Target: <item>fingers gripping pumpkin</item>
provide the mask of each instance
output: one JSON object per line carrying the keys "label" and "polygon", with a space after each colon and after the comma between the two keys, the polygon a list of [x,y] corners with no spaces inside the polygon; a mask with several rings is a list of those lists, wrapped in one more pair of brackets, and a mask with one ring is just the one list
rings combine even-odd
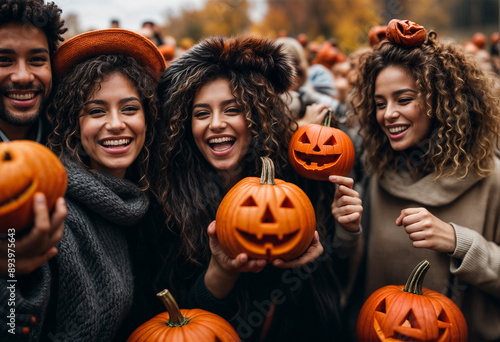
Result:
{"label": "fingers gripping pumpkin", "polygon": [[65,194],[67,183],[67,177],[65,169],[55,154],[46,147],[33,141],[23,140],[18,140],[10,142],[0,142],[0,233],[6,234],[9,228],[13,228],[19,231],[33,225],[33,197],[38,191],[45,194],[49,210],[53,208],[57,199]]}
{"label": "fingers gripping pumpkin", "polygon": [[292,166],[297,173],[303,177],[315,180],[326,181],[330,175],[348,176],[354,164],[355,158],[355,150],[352,142],[348,135],[341,130],[328,125],[309,124],[299,128],[292,136],[289,146],[289,159]]}
{"label": "fingers gripping pumpkin", "polygon": [[236,342],[240,341],[237,333],[231,325],[226,320],[219,316],[210,312],[200,309],[180,309],[172,295],[168,290],[164,290],[156,295],[161,298],[168,312],[160,313],[137,328],[127,340],[127,342],[161,342],[165,341],[186,342]]}
{"label": "fingers gripping pumpkin", "polygon": [[392,285],[383,287],[374,292],[366,301],[361,310],[357,321],[356,334],[359,341],[410,341],[465,342],[469,339],[465,318],[459,308],[447,297],[437,292],[422,287],[423,279],[429,267],[429,262],[425,259],[415,267],[405,286],[398,286]]}
{"label": "fingers gripping pumpkin", "polygon": [[270,158],[261,158],[263,162],[262,177],[247,177],[238,182],[226,195],[219,206],[216,216],[216,229],[220,245],[230,257],[234,258],[241,253],[247,253],[251,258],[271,260],[278,258],[290,260],[302,255],[307,249],[313,238],[316,227],[316,222],[314,209],[307,195],[297,186],[279,179],[274,179],[274,166]]}

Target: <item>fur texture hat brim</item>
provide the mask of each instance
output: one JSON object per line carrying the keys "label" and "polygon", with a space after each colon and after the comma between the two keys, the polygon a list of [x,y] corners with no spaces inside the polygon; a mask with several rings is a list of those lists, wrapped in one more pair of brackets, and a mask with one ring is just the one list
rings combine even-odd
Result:
{"label": "fur texture hat brim", "polygon": [[[169,67],[183,74],[187,78],[198,70],[216,65],[222,72],[227,71],[233,71],[240,74],[244,77],[249,74],[260,73],[268,80],[277,93],[282,93],[289,89],[293,82],[296,73],[292,63],[291,58],[286,52],[283,46],[267,38],[246,37],[230,39],[222,38],[208,38],[196,45],[176,59]],[[174,70],[168,70],[169,73]]]}

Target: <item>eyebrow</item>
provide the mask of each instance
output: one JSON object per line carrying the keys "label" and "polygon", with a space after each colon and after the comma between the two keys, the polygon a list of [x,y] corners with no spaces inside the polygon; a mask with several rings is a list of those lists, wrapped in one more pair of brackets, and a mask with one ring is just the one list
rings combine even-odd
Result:
{"label": "eyebrow", "polygon": [[[31,54],[47,53],[48,55],[49,51],[45,48],[34,48],[27,51]],[[2,48],[0,46],[0,54],[16,54],[16,51],[12,49]]]}
{"label": "eyebrow", "polygon": [[[399,95],[406,92],[411,92],[417,94],[418,94],[418,92],[410,88],[403,88],[405,89],[400,89],[392,93],[392,95]],[[375,93],[374,97],[383,97],[382,95],[376,94]]]}
{"label": "eyebrow", "polygon": [[[222,105],[226,105],[231,103],[235,103],[237,101],[234,99],[230,99],[221,102]],[[205,103],[197,103],[199,104],[195,104],[192,109],[194,109],[198,107],[209,107],[209,105]]]}
{"label": "eyebrow", "polygon": [[[84,103],[84,106],[91,104],[105,104],[108,102],[103,100],[97,99],[93,100],[90,100]],[[140,100],[136,97],[128,97],[120,100],[119,101],[120,104],[126,103],[132,101],[136,101],[140,102]]]}

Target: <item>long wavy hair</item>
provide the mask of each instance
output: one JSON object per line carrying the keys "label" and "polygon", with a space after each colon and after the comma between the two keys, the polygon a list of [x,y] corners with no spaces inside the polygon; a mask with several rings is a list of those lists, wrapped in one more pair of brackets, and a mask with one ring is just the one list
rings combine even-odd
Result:
{"label": "long wavy hair", "polygon": [[[415,163],[419,163],[418,168],[427,173],[434,173],[437,178],[444,176],[454,176],[465,177],[472,172],[483,177],[492,173],[494,150],[500,135],[499,93],[493,82],[473,59],[465,54],[462,49],[453,43],[443,43],[437,40],[436,34],[431,31],[426,40],[420,47],[406,48],[386,42],[382,43],[370,54],[365,57],[360,66],[360,74],[353,99],[353,109],[360,121],[367,172],[380,175],[386,171],[396,171],[406,167],[410,172],[415,170]],[[381,70],[389,66],[401,66],[415,79],[418,92],[418,100],[425,113],[432,121],[432,131],[430,137],[414,150],[401,153],[392,150],[389,141],[377,123],[375,102],[374,98],[375,82]]]}
{"label": "long wavy hair", "polygon": [[129,79],[138,92],[144,110],[147,133],[144,146],[136,160],[127,171],[126,178],[135,182],[144,190],[149,188],[149,175],[147,171],[150,159],[150,149],[155,137],[155,126],[158,116],[156,88],[156,83],[150,71],[137,63],[135,59],[121,55],[101,55],[82,62],[71,69],[57,85],[53,100],[49,106],[48,110],[54,129],[49,136],[48,146],[60,157],[67,156],[77,162],[84,168],[91,171],[89,159],[83,148],[79,137],[80,127],[79,119],[85,103],[100,89],[101,82],[108,76],[114,73],[119,73]]}
{"label": "long wavy hair", "polygon": [[[238,40],[231,45],[236,51],[229,51],[229,42],[221,38],[206,39],[175,60],[167,69],[160,81],[158,89],[160,105],[161,121],[159,131],[162,137],[157,155],[158,175],[153,182],[158,198],[166,213],[166,225],[180,236],[181,244],[181,252],[184,257],[192,262],[198,263],[200,258],[205,258],[209,256],[208,239],[206,228],[215,217],[216,210],[225,193],[226,181],[219,178],[217,172],[205,159],[195,144],[191,130],[192,107],[196,92],[205,84],[219,78],[227,79],[237,103],[245,115],[245,120],[252,136],[251,144],[245,159],[245,167],[243,171],[246,176],[260,176],[260,156],[270,157],[275,163],[277,178],[286,176],[284,172],[288,166],[287,147],[292,134],[292,120],[288,113],[286,106],[278,94],[285,89],[280,83],[287,83],[293,74],[293,70],[281,54],[279,48],[265,40],[261,41]],[[249,57],[254,65],[248,68],[250,62],[241,60],[242,56],[239,52],[249,50],[258,51],[252,44],[261,44],[261,48],[273,52],[284,60],[258,61],[253,52]],[[269,62],[281,64],[271,69],[275,70],[279,67],[289,74],[283,80],[272,82],[260,67]]]}
{"label": "long wavy hair", "polygon": [[[274,161],[277,178],[299,185],[309,196],[313,204],[320,203],[325,197],[315,192],[319,186],[298,177],[288,162],[288,145],[296,125],[280,95],[289,87],[295,75],[293,66],[282,46],[267,39],[245,38],[228,39],[224,38],[209,38],[201,42],[173,61],[164,73],[158,87],[160,106],[159,147],[153,159],[153,171],[152,187],[156,192],[160,210],[154,212],[165,214],[157,222],[156,229],[148,229],[143,232],[148,255],[145,281],[153,287],[151,293],[167,286],[175,294],[180,305],[186,305],[189,290],[206,267],[210,259],[209,237],[206,230],[210,222],[215,219],[217,209],[229,185],[205,159],[194,142],[191,123],[193,102],[197,91],[207,83],[221,78],[228,80],[232,94],[242,112],[252,137],[241,173],[242,177],[260,176],[261,168],[260,157],[269,157]],[[338,294],[335,275],[329,262],[322,262],[314,276],[314,281],[301,281],[300,290],[290,288],[289,284],[283,284],[280,271],[265,269],[261,275],[255,276],[243,273],[234,291],[238,293],[234,303],[241,317],[246,317],[251,309],[252,292],[259,289],[263,278],[268,286],[283,287],[291,305],[297,301],[307,301],[307,307],[315,312],[309,317],[335,331],[335,321],[338,317]],[[318,230],[323,238],[326,234],[326,226],[331,227],[325,217],[331,218],[330,200],[326,206],[315,206]],[[276,315],[286,320],[288,315]],[[328,187],[321,184],[321,189]]]}

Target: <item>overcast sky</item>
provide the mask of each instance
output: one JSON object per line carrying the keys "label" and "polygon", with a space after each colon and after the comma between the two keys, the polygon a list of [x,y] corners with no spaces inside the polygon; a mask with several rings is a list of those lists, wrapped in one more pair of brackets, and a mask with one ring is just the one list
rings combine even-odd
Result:
{"label": "overcast sky", "polygon": [[[122,28],[133,30],[139,30],[144,21],[153,21],[159,24],[164,23],[167,11],[173,11],[173,13],[178,13],[180,8],[197,9],[203,6],[205,0],[82,0],[46,0],[46,2],[55,2],[63,11],[62,16],[65,17],[71,13],[78,15],[79,23],[81,30],[108,28],[112,18],[116,18],[120,20]],[[266,1],[258,0],[249,1],[254,7],[261,6]],[[226,0],[236,2],[239,0]],[[255,10],[254,13],[249,15],[255,15]]]}
{"label": "overcast sky", "polygon": [[153,21],[160,24],[164,22],[167,11],[178,11],[181,6],[185,8],[200,8],[205,0],[82,0],[47,0],[46,2],[55,2],[62,10],[62,16],[65,17],[71,13],[78,15],[80,29],[84,30],[93,29],[101,29],[108,28],[112,18],[120,19],[121,27],[132,30],[139,30],[143,21]]}

